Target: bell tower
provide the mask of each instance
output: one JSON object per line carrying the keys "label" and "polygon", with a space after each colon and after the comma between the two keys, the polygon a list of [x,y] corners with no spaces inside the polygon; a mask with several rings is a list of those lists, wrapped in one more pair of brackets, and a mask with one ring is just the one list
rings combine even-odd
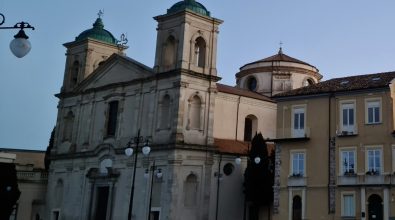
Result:
{"label": "bell tower", "polygon": [[73,42],[65,43],[64,45],[67,49],[65,71],[62,92],[67,92],[72,90],[82,81],[86,78],[110,56],[114,53],[123,54],[123,51],[128,47],[118,44],[119,41],[108,31],[104,29],[104,25],[101,17],[103,13],[99,12],[99,16],[94,23],[92,28],[84,31],[77,36]]}
{"label": "bell tower", "polygon": [[210,12],[201,4],[193,0],[185,0],[177,3],[167,10],[166,14],[155,17],[153,18],[158,22],[157,33],[157,40],[155,62],[154,69],[156,73],[160,73],[178,69],[182,69],[213,76],[217,76],[216,63],[218,28],[223,21],[210,16]]}

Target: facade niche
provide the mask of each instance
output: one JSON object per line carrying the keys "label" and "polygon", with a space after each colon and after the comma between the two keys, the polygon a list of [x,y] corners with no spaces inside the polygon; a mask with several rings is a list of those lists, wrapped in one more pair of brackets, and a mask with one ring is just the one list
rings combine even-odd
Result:
{"label": "facade niche", "polygon": [[195,61],[197,66],[202,68],[205,67],[206,51],[206,44],[205,40],[201,37],[198,37],[195,42],[195,56],[196,60]]}
{"label": "facade niche", "polygon": [[187,177],[185,182],[184,183],[184,203],[186,207],[191,207],[196,206],[197,202],[198,186],[197,176],[194,174],[189,174]]}
{"label": "facade niche", "polygon": [[72,134],[74,122],[74,119],[75,117],[72,111],[69,111],[64,119],[63,137],[63,142],[67,141],[71,142],[72,140]]}
{"label": "facade niche", "polygon": [[170,128],[170,115],[171,101],[170,96],[166,94],[163,98],[161,102],[159,104],[159,125],[159,129],[166,129]]}
{"label": "facade niche", "polygon": [[202,107],[202,103],[200,97],[197,95],[196,95],[192,97],[189,102],[189,116],[188,120],[189,124],[189,129],[198,130],[200,130],[201,126],[201,117],[202,113],[201,111]]}
{"label": "facade niche", "polygon": [[164,46],[164,50],[163,65],[165,70],[169,70],[175,68],[176,58],[176,41],[174,37],[173,36],[169,36],[166,41]]}
{"label": "facade niche", "polygon": [[70,87],[71,88],[75,87],[77,85],[78,81],[78,77],[80,69],[80,63],[78,61],[74,61],[71,69]]}

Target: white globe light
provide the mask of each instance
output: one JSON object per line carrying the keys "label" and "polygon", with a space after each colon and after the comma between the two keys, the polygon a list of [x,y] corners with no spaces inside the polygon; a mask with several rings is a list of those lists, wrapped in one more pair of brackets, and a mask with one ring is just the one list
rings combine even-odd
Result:
{"label": "white globe light", "polygon": [[148,169],[146,169],[144,174],[144,178],[148,179],[149,175],[149,173]]}
{"label": "white globe light", "polygon": [[261,158],[259,157],[255,157],[254,162],[257,164],[259,164],[261,160]]}
{"label": "white globe light", "polygon": [[27,39],[23,38],[14,38],[10,43],[10,49],[11,51],[16,57],[21,58],[25,56],[26,54],[30,52],[31,48],[31,44]]}
{"label": "white globe light", "polygon": [[142,149],[143,154],[146,156],[150,153],[151,149],[148,145],[145,145]]}
{"label": "white globe light", "polygon": [[163,176],[163,172],[162,174],[161,170],[158,170],[157,174],[156,175],[158,179],[162,178]]}
{"label": "white globe light", "polygon": [[125,155],[129,157],[133,155],[133,148],[129,148],[131,147],[125,149]]}
{"label": "white globe light", "polygon": [[238,165],[242,164],[241,163],[241,159],[242,158],[238,157],[235,159],[235,163]]}

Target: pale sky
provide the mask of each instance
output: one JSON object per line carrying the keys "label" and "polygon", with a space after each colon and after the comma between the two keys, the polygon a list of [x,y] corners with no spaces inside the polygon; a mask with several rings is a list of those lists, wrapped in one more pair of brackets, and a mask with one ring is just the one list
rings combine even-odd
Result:
{"label": "pale sky", "polygon": [[[283,43],[283,50],[286,54],[316,66],[325,79],[350,75],[374,73],[395,70],[395,0],[371,1],[367,0],[201,0],[200,2],[210,11],[212,16],[225,21],[220,27],[217,68],[223,84],[234,85],[236,80],[234,76],[242,65],[276,54],[281,40]],[[77,35],[87,29],[91,28],[99,10],[104,10],[103,21],[106,29],[118,37],[123,33],[127,34],[129,42],[128,56],[151,67],[153,66],[156,40],[156,22],[152,17],[162,14],[177,1],[173,0],[106,0],[69,0],[65,1],[43,0],[28,1],[0,0],[0,13],[5,14],[6,20],[2,26],[12,26],[19,21],[27,21],[37,29],[33,31],[27,30],[32,46],[31,52],[25,57],[20,59],[13,56],[9,49],[9,43],[18,30],[0,30],[0,148],[19,148],[45,150],[52,130],[56,123],[57,107],[58,99],[53,95],[59,92],[63,79],[66,51],[62,44],[74,40]]]}

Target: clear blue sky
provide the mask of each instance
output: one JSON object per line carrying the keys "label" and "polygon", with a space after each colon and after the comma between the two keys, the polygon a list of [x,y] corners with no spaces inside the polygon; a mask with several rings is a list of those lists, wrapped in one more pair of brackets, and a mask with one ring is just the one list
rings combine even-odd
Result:
{"label": "clear blue sky", "polygon": [[[280,41],[284,42],[284,53],[316,66],[326,79],[343,76],[395,70],[395,1],[391,0],[372,1],[368,0],[236,0],[229,1],[218,0],[201,0],[214,17],[225,21],[220,30],[217,68],[224,84],[235,85],[234,75],[242,65],[277,53]],[[5,26],[11,26],[20,21],[27,21],[36,27],[35,31],[26,31],[32,44],[32,50],[26,57],[19,59],[13,56],[9,49],[9,43],[17,32],[13,30],[0,30],[0,147],[11,148],[45,149],[52,129],[56,123],[57,107],[58,100],[53,95],[59,92],[63,78],[66,51],[62,44],[73,40],[81,32],[91,27],[100,9],[104,9],[103,20],[106,28],[117,37],[126,32],[129,40],[127,55],[149,66],[153,66],[156,38],[156,22],[151,18],[164,13],[177,0],[120,0],[116,1],[90,0],[78,0],[57,1],[51,0],[29,1],[0,0],[0,12],[6,16]]]}

